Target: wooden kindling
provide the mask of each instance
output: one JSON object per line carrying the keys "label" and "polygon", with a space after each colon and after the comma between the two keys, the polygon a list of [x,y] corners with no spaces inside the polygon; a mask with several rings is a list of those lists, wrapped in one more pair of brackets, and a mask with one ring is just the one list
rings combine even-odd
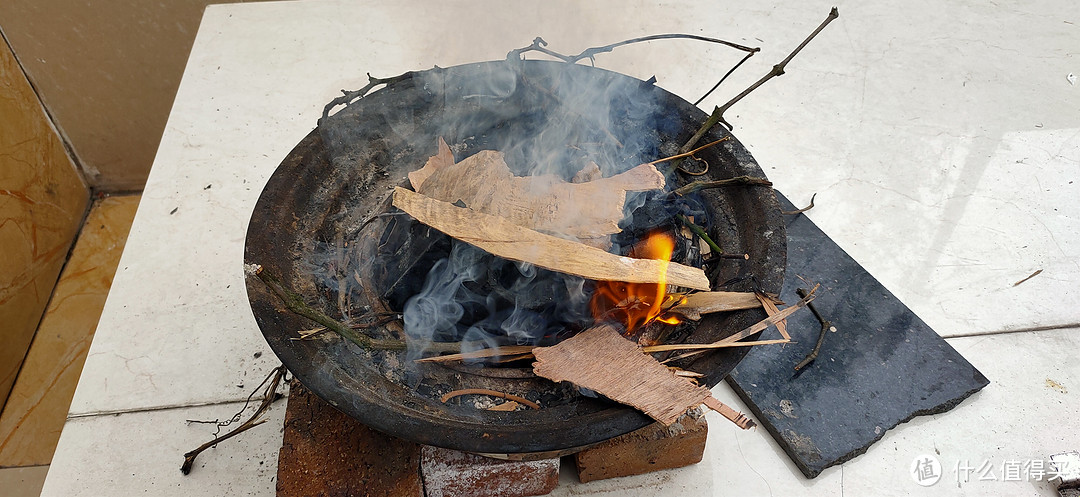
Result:
{"label": "wooden kindling", "polygon": [[[771,326],[781,326],[788,316],[807,305],[812,300],[818,287],[816,285],[807,296],[785,309],[777,309],[771,298],[763,295],[759,297],[753,293],[723,292],[707,292],[704,298],[682,310],[688,311],[715,312],[734,309],[718,309],[713,305],[709,311],[703,310],[704,306],[696,307],[699,303],[721,301],[733,298],[743,302],[750,308],[761,306],[767,301],[773,310],[767,310],[767,317],[732,335],[711,343],[685,343],[648,345],[641,348],[642,353],[652,353],[685,350],[692,351],[664,360],[668,362],[711,350],[725,348],[775,344],[791,343],[790,336],[780,339],[763,340],[744,342],[742,340]],[[494,357],[512,357],[518,359],[526,358],[536,347],[530,346],[505,346],[481,349],[469,352],[430,357],[418,360],[418,362],[448,362],[469,359],[482,359]],[[734,293],[737,297],[711,295],[710,294]],[[786,336],[786,327],[781,333]]]}
{"label": "wooden kindling", "polygon": [[466,242],[502,258],[530,263],[543,268],[594,280],[618,281],[659,284],[666,279],[666,284],[702,290],[710,290],[710,283],[703,270],[672,262],[619,256],[576,242],[559,238],[517,225],[498,217],[430,198],[397,186],[393,195],[393,205],[425,224],[459,240]]}
{"label": "wooden kindling", "polygon": [[674,312],[692,320],[700,320],[703,314],[755,308],[763,305],[754,292],[729,292],[717,291],[715,292],[700,292],[687,295],[683,301],[672,308],[669,312]]}

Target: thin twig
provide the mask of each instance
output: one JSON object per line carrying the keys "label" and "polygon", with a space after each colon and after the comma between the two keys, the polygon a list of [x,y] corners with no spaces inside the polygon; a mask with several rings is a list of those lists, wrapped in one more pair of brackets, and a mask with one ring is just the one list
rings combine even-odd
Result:
{"label": "thin twig", "polygon": [[[774,340],[765,340],[744,342],[734,341],[727,342],[723,341],[705,344],[668,344],[646,345],[641,348],[642,352],[650,353],[680,350],[692,350],[700,352],[710,350],[774,344],[796,343],[786,339],[776,339]],[[468,354],[454,354],[431,357],[419,360],[415,362],[432,362],[439,363],[460,361],[469,358],[493,357],[497,356],[512,357],[514,361],[533,357],[531,353],[521,353],[507,356],[506,348],[495,347]],[[531,351],[535,346],[520,346]],[[664,362],[676,359],[677,357]]]}
{"label": "thin twig", "polygon": [[1011,286],[1015,287],[1029,280],[1042,273],[1043,271],[1044,270],[1040,269],[1028,276],[1018,281]]}
{"label": "thin twig", "polygon": [[556,58],[568,63],[572,63],[570,57],[561,54],[552,50],[545,48],[548,44],[542,37],[535,37],[531,45],[519,49],[511,50],[507,55],[507,60],[522,60],[522,55],[527,52],[533,51],[537,51]]}
{"label": "thin twig", "polygon": [[773,184],[766,179],[745,175],[735,177],[721,180],[705,181],[698,181],[692,182],[668,193],[669,197],[675,195],[683,196],[704,189],[738,185],[771,187]]}
{"label": "thin twig", "polygon": [[[729,343],[733,343],[748,337],[764,330],[770,325],[775,326],[775,322],[785,319],[790,315],[799,309],[808,305],[813,299],[816,292],[820,285],[816,285],[804,298],[792,305],[736,333],[711,344],[711,348],[715,348],[719,345]],[[673,357],[667,359],[663,361],[665,363],[697,355],[707,351],[707,349],[703,350],[696,350]]]}
{"label": "thin twig", "polygon": [[349,327],[306,304],[299,295],[283,287],[277,279],[269,274],[267,270],[257,270],[256,274],[290,311],[313,321],[335,332],[364,349],[397,350],[405,350],[407,347],[405,342],[401,340],[376,339],[357,333]]}
{"label": "thin twig", "polygon": [[190,423],[197,423],[216,424],[218,428],[214,434],[215,438],[220,432],[221,428],[240,422],[244,412],[247,411],[248,407],[259,392],[264,390],[264,387],[271,381],[274,376],[275,371],[273,369],[252,391],[246,399],[240,409],[230,418],[223,422],[219,420],[209,421],[186,420]]}
{"label": "thin twig", "polygon": [[724,252],[711,238],[704,229],[690,221],[688,218],[680,214],[678,218],[690,231],[702,238],[717,255],[723,254]]}
{"label": "thin twig", "polygon": [[520,60],[522,54],[532,51],[537,51],[571,64],[575,63],[587,57],[593,64],[595,55],[610,52],[615,48],[631,44],[657,40],[674,39],[686,39],[721,44],[751,54],[758,52],[760,48],[748,47],[723,40],[690,34],[661,34],[630,39],[603,46],[589,48],[574,56],[567,56],[546,48],[548,43],[540,37],[535,38],[531,45],[510,51],[507,55],[507,59]]}
{"label": "thin twig", "polygon": [[[410,344],[402,340],[390,339],[376,339],[356,332],[352,328],[308,305],[301,296],[283,287],[279,281],[260,266],[255,273],[282,302],[292,312],[315,322],[337,333],[344,338],[365,349],[372,350],[406,350]],[[424,350],[436,353],[453,353],[460,352],[462,343],[456,342],[426,342],[421,345]]]}
{"label": "thin twig", "polygon": [[730,254],[724,253],[722,254],[715,254],[706,259],[705,263],[710,264],[716,262],[720,259],[741,260],[749,260],[750,257],[748,253],[734,254]]}
{"label": "thin twig", "polygon": [[[410,71],[400,75],[388,78],[378,78],[372,77],[369,72],[367,75],[369,82],[361,89],[352,91],[342,90],[343,96],[331,100],[324,108],[319,124],[328,117],[331,110],[338,105],[343,105],[348,106],[353,100],[364,97],[369,92],[377,86],[390,84],[409,79],[415,76],[416,72]],[[434,70],[441,70],[435,66]]]}
{"label": "thin twig", "polygon": [[831,22],[838,17],[838,9],[833,7],[827,18],[793,51],[782,61],[773,67],[771,71],[738,95],[721,106],[715,107],[713,112],[706,121],[688,141],[681,147],[680,152],[684,152],[693,148],[709,130],[719,123],[723,123],[729,130],[733,127],[724,119],[724,114],[729,108],[769,80],[780,75],[784,74],[786,65],[813,39]]}
{"label": "thin twig", "polygon": [[540,409],[540,406],[536,403],[517,395],[505,393],[489,389],[471,388],[452,391],[445,394],[440,398],[441,402],[445,403],[455,397],[465,395],[486,395],[501,398],[519,403],[534,409]]}
{"label": "thin twig", "polygon": [[756,53],[756,51],[748,53],[726,73],[722,77],[715,85],[697,100],[693,104],[695,107],[709,96],[714,91],[732,74],[751,57]]}
{"label": "thin twig", "polygon": [[784,215],[794,215],[803,213],[813,208],[814,206],[814,202],[816,197],[816,193],[812,195],[810,203],[806,207],[799,209],[791,211],[782,211],[781,214]]}
{"label": "thin twig", "polygon": [[358,322],[350,323],[349,327],[353,329],[364,329],[382,326],[398,319],[398,313],[377,313],[373,314],[374,318],[371,322]]}
{"label": "thin twig", "polygon": [[659,159],[644,164],[653,165],[678,159],[692,155],[700,151],[716,145],[731,138],[727,136],[696,148],[687,152],[683,152],[672,156]]}
{"label": "thin twig", "polygon": [[764,340],[744,342],[739,341],[733,342],[718,342],[702,344],[687,343],[650,345],[642,347],[642,352],[649,353],[674,351],[679,350],[708,350],[773,344],[781,344],[792,343],[792,341],[787,339],[772,339],[768,340]]}
{"label": "thin twig", "polygon": [[518,346],[505,346],[480,349],[469,352],[451,354],[439,356],[434,356],[415,360],[415,362],[448,362],[469,359],[478,359],[494,357],[506,355],[520,355],[532,352],[533,346]]}
{"label": "thin twig", "polygon": [[[808,303],[807,306],[819,322],[821,327],[817,341],[812,351],[797,365],[793,368],[797,371],[811,364],[817,357],[822,346],[826,333],[832,326],[830,321],[825,320],[817,310],[813,303]],[[802,299],[808,295],[805,289],[800,288],[795,291]]]}
{"label": "thin twig", "polygon": [[281,397],[277,390],[287,372],[286,366],[282,365],[274,369],[268,377],[272,379],[265,389],[262,402],[250,418],[233,430],[201,445],[197,448],[184,454],[184,462],[181,468],[182,473],[186,475],[190,473],[196,457],[204,451],[224,441],[267,421],[258,419],[268,410],[272,403]]}

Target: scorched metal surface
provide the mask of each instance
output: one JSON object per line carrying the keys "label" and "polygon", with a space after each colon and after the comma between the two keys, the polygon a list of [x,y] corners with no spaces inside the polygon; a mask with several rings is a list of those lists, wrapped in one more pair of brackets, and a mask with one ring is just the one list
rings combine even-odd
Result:
{"label": "scorched metal surface", "polygon": [[[556,150],[567,163],[566,180],[583,157],[597,161],[608,174],[673,153],[707,117],[700,109],[651,83],[597,68],[553,62],[507,60],[417,72],[372,93],[332,115],[299,142],[268,181],[252,215],[247,236],[245,263],[258,264],[311,305],[336,318],[385,305],[353,296],[344,310],[325,283],[313,275],[311,254],[335,245],[341,247],[363,238],[364,230],[379,229],[391,189],[435,153],[438,136],[450,143],[458,160],[484,149],[503,150],[514,173],[526,175],[537,150]],[[383,432],[420,443],[488,454],[566,453],[634,430],[652,422],[637,410],[577,393],[572,387],[532,376],[530,369],[413,363],[400,352],[366,351],[330,333],[308,340],[297,340],[298,332],[317,325],[287,310],[258,278],[247,278],[247,290],[255,318],[271,348],[305,386],[342,411]],[[715,289],[746,291],[756,287],[775,294],[781,288],[786,257],[785,232],[777,201],[771,188],[740,186],[700,191],[693,200],[703,206],[711,232],[727,253],[749,253],[749,261],[726,260],[710,274]],[[697,155],[710,166],[706,176],[698,177],[667,171],[669,189],[700,179],[722,179],[742,175],[765,177],[760,168],[738,141],[719,126],[702,140],[729,139]],[[481,410],[472,405],[440,402],[440,394],[461,388],[487,388],[522,395],[541,404],[542,409],[507,412]],[[724,338],[765,316],[757,309],[706,316],[697,326],[684,327],[680,342],[705,343]],[[745,348],[728,348],[698,356],[680,366],[706,375],[701,381],[711,387],[728,374],[746,353]],[[574,130],[580,143],[565,143],[569,134],[545,131],[557,116],[559,130]],[[575,111],[554,116],[549,109],[576,98]],[[389,337],[387,329],[377,328],[367,332]],[[343,260],[340,264],[363,264],[363,260]],[[608,116],[591,116],[599,108]]]}

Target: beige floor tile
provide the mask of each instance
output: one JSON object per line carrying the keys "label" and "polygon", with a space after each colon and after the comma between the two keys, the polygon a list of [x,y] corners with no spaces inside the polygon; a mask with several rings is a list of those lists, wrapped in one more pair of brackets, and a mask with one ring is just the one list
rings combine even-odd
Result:
{"label": "beige floor tile", "polygon": [[4,497],[39,497],[50,466],[34,466],[32,467],[4,468],[0,470],[0,486]]}
{"label": "beige floor tile", "polygon": [[108,197],[94,204],[67,265],[64,269],[7,403],[0,418],[0,467],[42,465],[50,462],[58,440],[103,306],[140,198],[136,196]]}

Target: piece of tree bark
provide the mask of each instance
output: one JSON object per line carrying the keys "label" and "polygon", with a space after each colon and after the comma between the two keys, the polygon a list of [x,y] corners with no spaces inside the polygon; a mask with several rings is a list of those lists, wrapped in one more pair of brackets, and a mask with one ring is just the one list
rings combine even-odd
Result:
{"label": "piece of tree bark", "polygon": [[[756,299],[760,301],[761,305],[765,309],[767,316],[771,317],[779,313],[780,311],[774,302],[768,297],[760,293],[755,293]],[[782,319],[775,323],[776,328],[784,339],[791,340],[791,337],[786,328],[786,320]]]}
{"label": "piece of tree bark", "polygon": [[571,180],[572,183],[582,183],[597,180],[603,177],[598,165],[594,162],[590,162],[578,172],[575,175]]}
{"label": "piece of tree bark", "polygon": [[755,293],[751,292],[699,292],[687,296],[685,301],[673,307],[671,311],[679,314],[690,320],[700,320],[703,314],[718,312],[723,312],[761,307],[761,303]]}
{"label": "piece of tree bark", "polygon": [[[513,223],[543,232],[568,235],[581,239],[595,239],[619,232],[618,222],[624,217],[623,211],[627,191],[643,191],[661,189],[666,185],[663,175],[652,165],[644,164],[615,176],[577,183],[570,183],[555,175],[514,176],[499,151],[483,150],[457,163],[453,163],[449,148],[428,160],[424,168],[409,174],[414,190],[434,199],[455,203],[460,200],[469,208],[500,217]],[[451,162],[447,165],[447,155]]]}
{"label": "piece of tree bark", "polygon": [[454,164],[454,157],[452,151],[443,139],[439,136],[437,144],[438,150],[437,154],[429,158],[425,165],[420,169],[408,173],[408,177],[414,190],[419,190],[419,186],[423,183],[437,170]]}
{"label": "piece of tree bark", "polygon": [[567,381],[580,387],[592,390],[613,400],[636,408],[665,425],[671,425],[688,409],[704,403],[744,429],[755,426],[751,420],[713,398],[708,388],[693,384],[690,380],[675,375],[672,371],[641,351],[636,345],[626,339],[611,325],[600,325],[584,331],[551,347],[538,347],[532,350],[536,360],[533,366],[534,374],[558,382]]}
{"label": "piece of tree bark", "polygon": [[435,199],[398,187],[393,193],[393,205],[409,214],[420,222],[459,240],[469,243],[502,258],[531,263],[549,270],[580,276],[586,279],[658,284],[662,282],[680,287],[709,290],[709,281],[703,270],[672,262],[619,256],[575,242],[544,234],[512,223],[504,219]]}

